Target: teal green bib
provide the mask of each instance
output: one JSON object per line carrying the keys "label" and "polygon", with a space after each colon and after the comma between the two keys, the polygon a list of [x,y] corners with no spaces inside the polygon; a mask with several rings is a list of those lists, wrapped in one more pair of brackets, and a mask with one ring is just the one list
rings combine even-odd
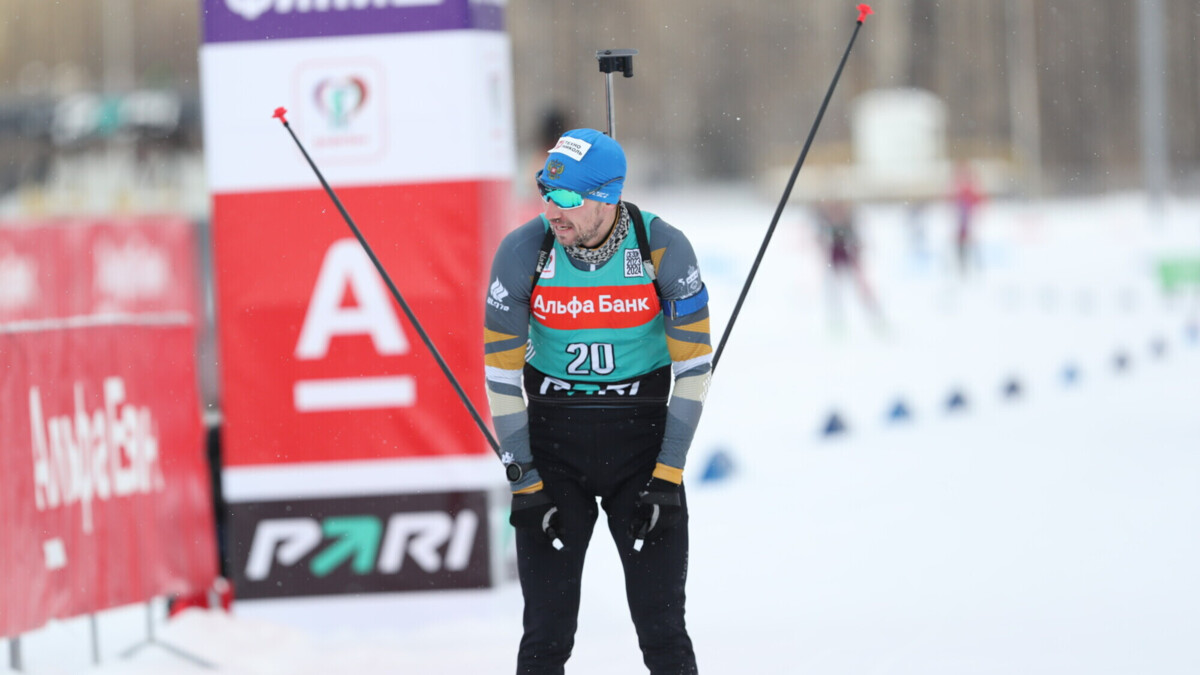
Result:
{"label": "teal green bib", "polygon": [[[561,244],[555,241],[550,258],[531,296],[530,336],[532,353],[528,361],[534,368],[550,376],[577,382],[614,382],[638,377],[670,364],[661,306],[651,279],[646,275],[635,235],[631,230],[612,259],[594,271],[580,270],[572,264]],[[647,229],[655,216],[644,212]]]}

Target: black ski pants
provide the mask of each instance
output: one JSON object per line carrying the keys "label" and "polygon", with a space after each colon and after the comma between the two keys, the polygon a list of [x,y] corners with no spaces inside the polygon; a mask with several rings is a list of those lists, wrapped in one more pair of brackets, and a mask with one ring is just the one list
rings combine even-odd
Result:
{"label": "black ski pants", "polygon": [[653,675],[684,675],[697,673],[694,652],[683,621],[688,553],[686,497],[680,522],[646,541],[642,551],[636,552],[628,532],[637,494],[650,479],[661,444],[667,408],[660,404],[599,408],[530,401],[529,422],[534,463],[560,513],[563,550],[555,550],[541,531],[518,528],[516,536],[518,570],[524,599],[524,632],[518,655],[518,675],[562,674],[574,644],[585,555],[598,514],[597,500],[604,511],[624,569],[626,597],[646,666]]}

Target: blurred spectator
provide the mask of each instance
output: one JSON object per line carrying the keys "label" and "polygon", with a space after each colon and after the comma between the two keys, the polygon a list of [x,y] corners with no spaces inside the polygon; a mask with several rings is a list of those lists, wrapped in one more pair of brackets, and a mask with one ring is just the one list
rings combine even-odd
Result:
{"label": "blurred spectator", "polygon": [[[556,105],[553,105],[543,113],[539,129],[539,148],[543,151],[547,151],[554,147],[558,140],[565,132],[573,127],[569,126],[570,118],[566,111]],[[538,166],[539,170],[546,159],[541,157]]]}
{"label": "blurred spectator", "polygon": [[554,147],[563,133],[572,128],[570,114],[558,104],[553,104],[543,112],[539,121],[535,145],[528,158],[528,165],[515,179],[514,192],[519,196],[515,201],[518,211],[513,222],[524,222],[542,212],[543,204],[532,177],[544,166],[547,152]]}
{"label": "blurred spectator", "polygon": [[930,200],[917,197],[908,201],[905,210],[905,226],[910,255],[909,260],[915,269],[923,271],[927,268],[932,258],[932,254],[927,235],[927,224]]}

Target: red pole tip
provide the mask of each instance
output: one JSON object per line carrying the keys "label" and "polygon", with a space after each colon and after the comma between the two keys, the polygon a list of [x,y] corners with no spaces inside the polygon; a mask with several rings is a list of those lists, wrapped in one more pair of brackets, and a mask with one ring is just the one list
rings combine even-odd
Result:
{"label": "red pole tip", "polygon": [[857,20],[858,23],[863,23],[866,17],[874,13],[872,9],[869,5],[864,3],[857,6],[859,12]]}
{"label": "red pole tip", "polygon": [[275,109],[273,116],[274,118],[278,118],[282,123],[286,124],[287,122],[285,115],[287,111],[284,107],[279,107]]}

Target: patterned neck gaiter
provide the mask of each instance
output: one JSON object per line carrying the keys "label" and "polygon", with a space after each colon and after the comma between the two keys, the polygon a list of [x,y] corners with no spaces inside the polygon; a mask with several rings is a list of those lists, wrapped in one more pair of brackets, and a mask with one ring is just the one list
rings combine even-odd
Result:
{"label": "patterned neck gaiter", "polygon": [[592,249],[576,245],[564,247],[570,257],[581,262],[594,265],[600,265],[610,260],[622,244],[629,231],[630,223],[630,215],[622,202],[620,206],[620,218],[607,240],[599,247]]}

